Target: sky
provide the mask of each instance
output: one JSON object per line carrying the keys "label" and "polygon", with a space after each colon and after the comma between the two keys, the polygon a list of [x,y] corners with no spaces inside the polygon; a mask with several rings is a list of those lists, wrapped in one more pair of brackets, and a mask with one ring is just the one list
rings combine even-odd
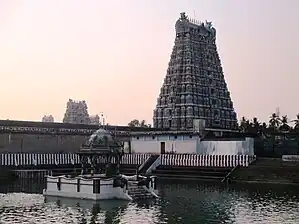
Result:
{"label": "sky", "polygon": [[281,115],[287,114],[289,118],[294,118],[299,111],[298,95],[299,75],[298,71],[299,57],[299,0],[293,0],[140,0],[0,0],[0,119],[40,121],[44,114],[52,114],[56,121],[62,121],[68,99],[87,100],[90,115],[103,113],[108,123],[125,125],[132,119],[145,119],[148,123],[152,123],[153,112],[166,72],[175,37],[174,26],[182,11],[191,17],[201,21],[210,20],[217,31],[217,46],[220,56],[226,81],[239,119],[243,116],[250,118],[254,117],[268,121],[270,115],[279,107]]}

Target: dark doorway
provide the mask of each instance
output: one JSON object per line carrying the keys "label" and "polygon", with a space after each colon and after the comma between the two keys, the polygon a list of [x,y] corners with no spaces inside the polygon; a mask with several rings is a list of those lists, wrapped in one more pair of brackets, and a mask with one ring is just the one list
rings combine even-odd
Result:
{"label": "dark doorway", "polygon": [[165,154],[165,142],[161,142],[160,145],[160,152],[161,154]]}
{"label": "dark doorway", "polygon": [[168,120],[168,125],[170,129],[172,126],[172,120]]}
{"label": "dark doorway", "polygon": [[100,193],[100,180],[93,180],[93,193],[98,194]]}

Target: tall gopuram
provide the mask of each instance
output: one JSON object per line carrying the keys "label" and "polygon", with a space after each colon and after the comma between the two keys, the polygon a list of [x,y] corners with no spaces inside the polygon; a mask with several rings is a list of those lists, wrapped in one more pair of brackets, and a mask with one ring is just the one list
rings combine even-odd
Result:
{"label": "tall gopuram", "polygon": [[180,17],[175,24],[176,36],[175,41],[165,79],[160,91],[153,117],[153,123],[155,128],[170,128],[174,130],[181,130],[192,129],[197,121],[203,121],[205,128],[210,128],[225,129],[229,130],[237,128],[237,118],[234,110],[232,101],[225,81],[221,64],[216,44],[216,31],[211,22],[198,22],[187,17],[185,13],[181,13]]}

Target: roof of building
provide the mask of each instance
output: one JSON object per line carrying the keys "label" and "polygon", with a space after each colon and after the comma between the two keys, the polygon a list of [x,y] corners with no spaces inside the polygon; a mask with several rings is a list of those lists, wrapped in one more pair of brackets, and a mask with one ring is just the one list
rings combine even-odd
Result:
{"label": "roof of building", "polygon": [[[56,122],[55,123],[47,122],[25,121],[11,120],[0,120],[0,126],[21,127],[26,127],[45,128],[49,128],[60,129],[64,128],[69,129],[88,129],[97,130],[99,127],[99,125],[83,124],[82,124],[60,123]],[[167,130],[165,129],[156,128],[142,127],[131,127],[127,126],[109,125],[104,125],[106,126],[102,126],[102,128],[115,131],[152,131]]]}

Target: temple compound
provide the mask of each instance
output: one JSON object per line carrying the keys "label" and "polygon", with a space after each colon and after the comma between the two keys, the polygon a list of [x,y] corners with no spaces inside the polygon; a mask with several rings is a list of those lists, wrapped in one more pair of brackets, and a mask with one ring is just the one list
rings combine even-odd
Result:
{"label": "temple compound", "polygon": [[195,121],[199,122],[207,128],[211,128],[231,130],[237,128],[237,118],[234,110],[232,101],[225,81],[219,56],[216,45],[216,29],[212,26],[211,22],[202,23],[188,18],[185,13],[181,13],[181,17],[177,21],[175,25],[176,35],[175,42],[171,56],[167,73],[158,98],[156,107],[154,111],[153,122],[155,128],[170,128],[176,130],[184,130],[194,128]]}

